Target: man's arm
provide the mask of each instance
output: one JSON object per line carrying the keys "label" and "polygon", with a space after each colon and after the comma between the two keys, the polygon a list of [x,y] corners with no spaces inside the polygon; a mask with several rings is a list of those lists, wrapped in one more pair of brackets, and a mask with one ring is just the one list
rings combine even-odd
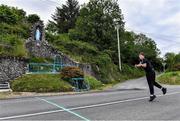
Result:
{"label": "man's arm", "polygon": [[146,68],[147,66],[147,64],[145,63],[143,64],[139,63],[141,64],[136,64],[135,67],[141,67]]}
{"label": "man's arm", "polygon": [[142,64],[135,64],[135,67],[141,67]]}
{"label": "man's arm", "polygon": [[141,64],[141,67],[146,68],[147,67],[147,63],[143,63],[145,64]]}

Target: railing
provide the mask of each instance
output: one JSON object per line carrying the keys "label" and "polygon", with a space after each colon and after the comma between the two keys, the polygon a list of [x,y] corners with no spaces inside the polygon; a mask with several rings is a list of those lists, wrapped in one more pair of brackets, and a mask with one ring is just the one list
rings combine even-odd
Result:
{"label": "railing", "polygon": [[41,63],[30,63],[29,62],[28,67],[27,73],[34,74],[42,74],[55,73],[59,73],[60,72],[62,68],[69,66],[70,66],[72,65],[64,64],[55,64]]}
{"label": "railing", "polygon": [[3,83],[0,83],[0,89],[10,89],[10,84],[7,82]]}

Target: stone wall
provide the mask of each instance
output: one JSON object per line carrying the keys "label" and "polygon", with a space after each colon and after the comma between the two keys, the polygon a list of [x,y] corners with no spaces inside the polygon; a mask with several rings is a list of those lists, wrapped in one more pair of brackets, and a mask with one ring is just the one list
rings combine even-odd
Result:
{"label": "stone wall", "polygon": [[[0,83],[8,82],[15,79],[16,78],[22,76],[24,74],[26,74],[27,68],[27,60],[23,58],[7,57],[0,57]],[[90,75],[95,76],[95,75],[90,64],[80,64],[76,62],[75,62],[67,57],[63,55],[60,55],[64,58],[64,62],[67,64],[71,64],[72,66],[76,66],[80,67],[83,71],[85,73]]]}
{"label": "stone wall", "polygon": [[83,71],[84,73],[92,76],[96,77],[96,76],[92,68],[92,65],[90,64],[79,64],[78,68],[79,66]]}
{"label": "stone wall", "polygon": [[[36,42],[36,41],[28,40],[30,41],[26,42],[26,50],[27,48],[29,55],[30,53],[30,56],[38,57],[49,58],[54,58],[54,57],[57,53],[55,50],[44,41],[42,41],[39,43]],[[30,37],[29,39],[31,39]]]}
{"label": "stone wall", "polygon": [[21,76],[26,73],[26,63],[25,59],[20,58],[8,57],[0,57],[0,83],[7,82],[16,78],[20,76]]}

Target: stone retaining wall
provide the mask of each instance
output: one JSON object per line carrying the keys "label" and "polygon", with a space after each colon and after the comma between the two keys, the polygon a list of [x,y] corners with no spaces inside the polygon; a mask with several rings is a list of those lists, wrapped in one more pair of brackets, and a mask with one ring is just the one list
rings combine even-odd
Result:
{"label": "stone retaining wall", "polygon": [[26,60],[22,58],[8,57],[0,57],[0,83],[6,82],[10,82],[9,81],[21,76],[26,73]]}

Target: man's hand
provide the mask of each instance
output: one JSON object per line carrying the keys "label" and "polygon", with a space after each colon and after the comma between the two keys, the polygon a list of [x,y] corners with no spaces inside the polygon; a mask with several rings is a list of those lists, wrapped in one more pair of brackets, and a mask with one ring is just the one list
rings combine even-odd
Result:
{"label": "man's hand", "polygon": [[146,68],[147,64],[146,63],[144,64],[139,63],[141,64],[136,64],[135,67],[141,67]]}
{"label": "man's hand", "polygon": [[135,64],[135,67],[137,67],[137,64]]}
{"label": "man's hand", "polygon": [[135,67],[142,67],[142,64],[136,64]]}

